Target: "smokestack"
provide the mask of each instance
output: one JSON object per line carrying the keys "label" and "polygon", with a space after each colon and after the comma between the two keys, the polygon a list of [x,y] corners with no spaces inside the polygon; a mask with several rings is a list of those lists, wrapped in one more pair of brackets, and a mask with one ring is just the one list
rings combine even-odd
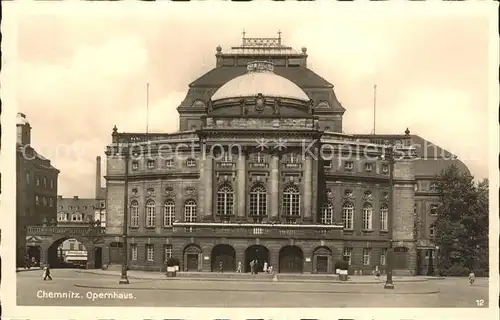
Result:
{"label": "smokestack", "polygon": [[96,158],[96,170],[95,193],[95,197],[96,199],[99,198],[100,191],[101,187],[101,158],[102,157],[98,156]]}

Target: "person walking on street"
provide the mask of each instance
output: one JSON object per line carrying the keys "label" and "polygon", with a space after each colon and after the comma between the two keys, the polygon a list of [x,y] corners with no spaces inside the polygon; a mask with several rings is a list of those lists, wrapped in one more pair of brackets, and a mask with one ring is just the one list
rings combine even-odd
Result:
{"label": "person walking on street", "polygon": [[266,273],[267,273],[268,268],[268,264],[267,261],[265,261],[263,267],[263,272]]}
{"label": "person walking on street", "polygon": [[220,261],[219,267],[220,273],[223,273],[224,270],[223,261]]}
{"label": "person walking on street", "polygon": [[470,285],[474,284],[475,280],[475,275],[473,271],[471,269],[471,271],[468,278],[469,278],[469,281]]}
{"label": "person walking on street", "polygon": [[255,271],[255,268],[254,261],[253,259],[250,263],[250,268],[252,276],[253,275]]}
{"label": "person walking on street", "polygon": [[48,264],[44,267],[43,272],[43,279],[44,281],[48,279],[47,278],[50,280],[52,280],[51,274],[50,271],[50,265]]}
{"label": "person walking on street", "polygon": [[242,265],[241,261],[238,261],[237,269],[237,273],[241,273],[242,271]]}

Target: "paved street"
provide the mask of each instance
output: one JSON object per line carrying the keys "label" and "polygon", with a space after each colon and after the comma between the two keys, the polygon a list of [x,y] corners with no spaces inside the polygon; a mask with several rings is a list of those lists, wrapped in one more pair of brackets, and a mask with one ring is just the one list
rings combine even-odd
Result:
{"label": "paved street", "polygon": [[469,286],[466,278],[453,278],[413,282],[396,282],[395,290],[385,290],[382,283],[351,284],[316,282],[291,282],[216,280],[206,280],[180,279],[174,280],[160,279],[130,279],[130,285],[118,285],[119,276],[95,274],[68,269],[55,269],[52,273],[54,281],[43,281],[41,271],[27,271],[17,273],[17,301],[19,305],[89,306],[114,306],[183,307],[476,307],[476,300],[483,299],[485,308],[488,304],[488,279],[479,279],[474,286]]}

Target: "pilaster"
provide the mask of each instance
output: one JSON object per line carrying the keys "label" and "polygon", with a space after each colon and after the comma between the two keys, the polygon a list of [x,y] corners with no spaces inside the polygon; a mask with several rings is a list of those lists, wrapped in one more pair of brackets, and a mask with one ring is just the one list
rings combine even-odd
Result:
{"label": "pilaster", "polygon": [[242,150],[238,157],[237,164],[237,175],[238,179],[237,190],[237,216],[238,220],[245,218],[246,199],[246,151]]}
{"label": "pilaster", "polygon": [[279,154],[274,153],[271,155],[270,168],[270,189],[271,189],[269,193],[271,197],[271,204],[270,209],[271,215],[270,213],[271,220],[279,220]]}
{"label": "pilaster", "polygon": [[213,219],[212,209],[213,193],[213,157],[210,152],[205,155],[204,166],[204,178],[205,198],[205,202],[204,215],[203,220],[208,221],[212,221]]}
{"label": "pilaster", "polygon": [[304,211],[303,216],[305,222],[312,222],[312,217],[311,213],[312,205],[312,160],[310,156],[305,156],[304,173],[304,184],[303,209]]}

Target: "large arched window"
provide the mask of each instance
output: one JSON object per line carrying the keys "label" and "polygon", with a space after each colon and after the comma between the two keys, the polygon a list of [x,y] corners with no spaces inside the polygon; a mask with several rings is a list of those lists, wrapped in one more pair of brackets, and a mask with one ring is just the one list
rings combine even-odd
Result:
{"label": "large arched window", "polygon": [[346,202],[348,203],[345,203],[342,209],[342,217],[344,229],[353,229],[353,221],[354,211],[354,207],[352,203]]}
{"label": "large arched window", "polygon": [[265,187],[259,184],[252,187],[250,193],[250,216],[265,216],[267,213],[267,192]]}
{"label": "large arched window", "polygon": [[300,194],[299,189],[295,186],[289,186],[284,189],[283,198],[282,208],[284,216],[300,216]]}
{"label": "large arched window", "polygon": [[234,199],[234,194],[233,190],[231,186],[227,184],[225,184],[220,187],[217,193],[217,214],[220,215],[233,215]]}
{"label": "large arched window", "polygon": [[324,205],[321,210],[321,223],[324,224],[333,224],[333,207],[332,203],[329,202],[325,204]]}
{"label": "large arched window", "polygon": [[188,222],[196,222],[197,210],[197,205],[195,201],[193,200],[187,200],[185,203],[184,207],[184,211],[185,221]]}
{"label": "large arched window", "polygon": [[131,217],[130,226],[133,227],[139,227],[139,205],[137,201],[135,200],[134,199],[131,203],[130,208],[130,213]]}
{"label": "large arched window", "polygon": [[371,204],[367,203],[363,206],[362,219],[362,229],[365,230],[372,230],[372,222],[373,208]]}
{"label": "large arched window", "polygon": [[385,203],[381,205],[380,212],[380,216],[381,230],[386,231],[388,230],[388,207]]}
{"label": "large arched window", "polygon": [[165,226],[171,226],[174,221],[175,217],[175,204],[173,200],[167,200],[164,205],[164,209],[163,224]]}
{"label": "large arched window", "polygon": [[155,225],[155,202],[152,200],[148,200],[146,203],[146,227],[154,227]]}

